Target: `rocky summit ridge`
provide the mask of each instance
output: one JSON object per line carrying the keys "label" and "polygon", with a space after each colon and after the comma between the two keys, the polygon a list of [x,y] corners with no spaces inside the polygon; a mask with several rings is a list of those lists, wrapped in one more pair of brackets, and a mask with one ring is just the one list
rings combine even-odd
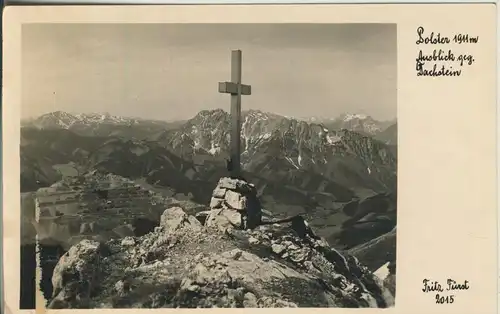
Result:
{"label": "rocky summit ridge", "polygon": [[54,270],[52,282],[54,288],[52,297],[47,304],[49,308],[194,308],[219,307],[391,307],[394,303],[393,290],[372,273],[353,256],[340,252],[329,246],[325,240],[315,235],[305,220],[298,216],[288,220],[275,221],[265,220],[253,186],[244,180],[221,178],[214,191],[209,210],[191,216],[180,207],[167,208],[163,213],[158,226],[151,232],[142,236],[128,237],[101,242],[86,239],[73,246],[61,257]]}

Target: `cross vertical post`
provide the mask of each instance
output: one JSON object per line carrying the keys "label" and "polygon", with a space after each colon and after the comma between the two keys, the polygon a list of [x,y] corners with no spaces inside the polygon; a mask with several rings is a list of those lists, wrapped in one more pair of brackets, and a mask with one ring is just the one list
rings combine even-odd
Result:
{"label": "cross vertical post", "polygon": [[241,164],[240,159],[241,153],[240,149],[241,145],[241,95],[251,95],[251,86],[242,84],[241,82],[242,78],[242,54],[241,50],[233,50],[231,56],[231,82],[219,82],[219,93],[227,93],[231,94],[231,102],[230,113],[231,119],[230,142],[230,176],[236,178],[241,176]]}
{"label": "cross vertical post", "polygon": [[239,86],[237,93],[231,95],[231,106],[230,110],[231,118],[231,152],[232,176],[236,177],[240,176],[240,171],[241,165],[240,160],[241,134],[241,91],[242,61],[242,54],[240,50],[232,51],[231,66],[231,81]]}

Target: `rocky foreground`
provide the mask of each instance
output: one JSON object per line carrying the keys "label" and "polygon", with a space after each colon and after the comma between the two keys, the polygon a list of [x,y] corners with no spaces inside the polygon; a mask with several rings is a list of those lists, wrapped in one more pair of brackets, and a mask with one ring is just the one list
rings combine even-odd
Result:
{"label": "rocky foreground", "polygon": [[181,207],[167,207],[156,230],[141,237],[127,237],[102,243],[91,240],[84,240],[73,246],[58,262],[52,278],[54,293],[48,304],[49,308],[135,308],[278,307],[389,307],[394,305],[393,287],[387,286],[353,256],[341,253],[328,245],[325,240],[315,236],[301,216],[278,223],[262,220],[258,201],[254,197],[254,186],[243,181],[223,178],[215,189],[210,211],[197,216],[188,215]]}

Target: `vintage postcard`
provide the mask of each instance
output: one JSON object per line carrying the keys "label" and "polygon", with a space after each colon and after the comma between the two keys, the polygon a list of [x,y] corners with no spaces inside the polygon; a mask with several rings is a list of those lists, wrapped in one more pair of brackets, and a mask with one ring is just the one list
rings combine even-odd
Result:
{"label": "vintage postcard", "polygon": [[359,307],[362,313],[478,313],[495,313],[497,304],[496,131],[496,7],[492,4],[381,4],[377,5],[249,5],[8,7],[4,12],[3,127],[3,221],[5,313],[22,313],[113,309],[117,312],[155,310],[165,314],[171,309],[252,308],[257,311],[333,308],[334,313],[347,313]]}

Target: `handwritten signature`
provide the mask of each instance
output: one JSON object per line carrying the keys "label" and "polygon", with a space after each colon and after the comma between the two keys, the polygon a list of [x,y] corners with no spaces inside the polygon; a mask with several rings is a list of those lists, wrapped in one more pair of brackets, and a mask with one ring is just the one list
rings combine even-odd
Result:
{"label": "handwritten signature", "polygon": [[422,292],[426,293],[433,292],[437,292],[435,295],[435,300],[436,304],[451,304],[455,302],[456,295],[454,294],[445,293],[445,291],[462,291],[470,289],[470,285],[468,280],[466,280],[459,282],[453,279],[447,279],[446,284],[442,284],[438,281],[433,281],[428,279],[424,279],[422,283],[423,283]]}
{"label": "handwritten signature", "polygon": [[[460,283],[452,279],[447,279],[445,287],[446,291],[460,290],[467,290],[470,288],[468,280],[464,280],[463,283],[461,281]],[[432,281],[428,279],[424,279],[423,282],[423,286],[422,291],[425,292],[443,292],[445,291],[443,287],[439,281]]]}

